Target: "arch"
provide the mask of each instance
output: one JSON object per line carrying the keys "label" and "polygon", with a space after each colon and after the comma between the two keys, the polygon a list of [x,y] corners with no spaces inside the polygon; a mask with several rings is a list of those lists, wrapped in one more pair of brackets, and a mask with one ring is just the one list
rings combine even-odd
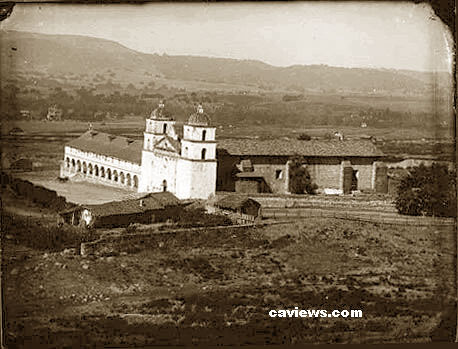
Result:
{"label": "arch", "polygon": [[137,175],[134,175],[133,178],[133,183],[135,188],[138,188],[138,179]]}
{"label": "arch", "polygon": [[131,174],[130,176],[129,172],[126,177],[126,185],[130,187],[131,186],[132,186]]}
{"label": "arch", "polygon": [[120,175],[120,180],[121,184],[125,184],[125,176],[123,172],[121,172]]}
{"label": "arch", "polygon": [[84,161],[82,165],[83,173],[86,174],[87,174],[87,165],[85,161]]}
{"label": "arch", "polygon": [[79,159],[77,162],[77,172],[81,172],[81,163]]}
{"label": "arch", "polygon": [[114,182],[118,182],[118,178],[119,179],[117,170],[114,170],[113,173],[113,180]]}
{"label": "arch", "polygon": [[67,156],[66,158],[66,167],[69,168],[70,166],[70,160]]}
{"label": "arch", "polygon": [[112,175],[111,170],[109,167],[107,170],[107,179],[110,180],[112,179]]}
{"label": "arch", "polygon": [[94,174],[97,178],[99,175],[99,169],[98,165],[95,165],[94,168]]}
{"label": "arch", "polygon": [[75,164],[75,159],[73,159],[71,160],[72,168],[75,168],[76,162]]}
{"label": "arch", "polygon": [[101,178],[105,178],[105,168],[102,166],[100,169],[100,176]]}
{"label": "arch", "polygon": [[165,122],[163,125],[163,133],[165,134],[167,131],[167,125]]}
{"label": "arch", "polygon": [[93,167],[91,163],[90,163],[88,167],[88,169],[89,175],[93,175]]}
{"label": "arch", "polygon": [[163,192],[167,191],[167,181],[164,179],[162,183],[162,188]]}
{"label": "arch", "polygon": [[206,148],[203,148],[201,152],[201,158],[203,161],[206,157]]}
{"label": "arch", "polygon": [[204,130],[203,129],[202,136],[202,141],[205,141],[206,139],[206,132],[208,131]]}

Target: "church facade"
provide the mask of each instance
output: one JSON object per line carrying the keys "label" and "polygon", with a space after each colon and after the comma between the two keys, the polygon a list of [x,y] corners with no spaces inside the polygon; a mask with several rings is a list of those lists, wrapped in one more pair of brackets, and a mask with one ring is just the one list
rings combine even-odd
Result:
{"label": "church facade", "polygon": [[161,102],[146,120],[146,124],[143,141],[135,140],[90,130],[65,145],[64,154],[64,160],[61,166],[61,177],[72,177],[76,175],[83,177],[87,181],[127,188],[140,192],[154,192],[167,191],[174,194],[181,199],[205,199],[215,193],[217,168],[216,153],[215,127],[211,126],[210,119],[200,104],[195,113],[191,115],[183,127],[183,137],[179,137],[179,131],[173,118]]}

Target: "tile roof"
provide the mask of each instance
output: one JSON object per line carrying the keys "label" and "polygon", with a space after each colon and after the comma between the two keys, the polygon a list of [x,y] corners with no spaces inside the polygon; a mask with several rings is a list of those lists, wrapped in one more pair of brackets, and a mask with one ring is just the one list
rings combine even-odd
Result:
{"label": "tile roof", "polygon": [[[150,193],[139,198],[119,201],[114,201],[106,203],[93,205],[82,205],[60,213],[63,214],[83,208],[90,210],[92,215],[100,217],[102,216],[121,215],[142,213],[146,211],[163,209],[168,207],[181,205],[181,201],[169,192],[161,192],[159,193]],[[143,205],[140,205],[141,200]]]}
{"label": "tile roof", "polygon": [[124,137],[112,135],[94,130],[89,130],[77,138],[70,141],[66,145],[80,150],[117,158],[129,162],[140,164],[142,152],[143,142],[140,140],[135,140]]}
{"label": "tile roof", "polygon": [[248,202],[252,202],[256,204],[254,205],[261,206],[260,203],[248,197],[243,195],[231,194],[232,195],[227,195],[220,199],[216,201],[214,205],[220,208],[227,209],[237,210],[237,209],[242,207]]}
{"label": "tile roof", "polygon": [[218,141],[218,149],[225,150],[231,155],[248,155],[281,156],[289,156],[296,155],[315,157],[340,157],[344,156],[353,157],[379,157],[385,155],[369,140],[315,140],[305,141],[294,139],[277,139],[267,140],[245,139],[222,139]]}

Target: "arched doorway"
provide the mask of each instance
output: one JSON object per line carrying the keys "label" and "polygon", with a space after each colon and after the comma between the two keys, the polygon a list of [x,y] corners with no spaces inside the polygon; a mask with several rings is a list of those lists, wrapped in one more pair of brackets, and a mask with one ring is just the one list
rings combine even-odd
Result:
{"label": "arched doorway", "polygon": [[100,176],[101,178],[105,178],[105,170],[103,166],[102,166],[100,170]]}
{"label": "arched doorway", "polygon": [[111,169],[108,168],[107,171],[107,179],[110,180],[112,179]]}
{"label": "arched doorway", "polygon": [[79,159],[77,162],[77,172],[81,172],[81,163]]}
{"label": "arched doorway", "polygon": [[127,186],[131,187],[132,185],[131,177],[129,173],[128,173],[126,177],[127,183],[126,182]]}
{"label": "arched doorway", "polygon": [[120,180],[121,184],[125,184],[125,176],[123,172],[121,172],[120,175]]}
{"label": "arched doorway", "polygon": [[98,165],[95,165],[94,169],[94,173],[97,178],[99,175],[99,169]]}

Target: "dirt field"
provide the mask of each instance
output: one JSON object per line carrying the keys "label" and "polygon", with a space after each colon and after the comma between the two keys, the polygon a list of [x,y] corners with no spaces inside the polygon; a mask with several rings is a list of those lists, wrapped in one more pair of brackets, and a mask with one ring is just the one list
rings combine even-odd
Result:
{"label": "dirt field", "polygon": [[[52,251],[27,247],[15,241],[15,226],[6,228],[2,261],[6,325],[5,330],[8,347],[56,346],[83,347],[114,345],[140,346],[144,345],[189,344],[202,345],[235,344],[344,343],[373,343],[450,341],[454,339],[455,253],[454,234],[451,228],[417,227],[393,227],[376,224],[348,222],[339,220],[311,218],[307,221],[261,228],[247,228],[243,231],[208,232],[181,238],[168,238],[154,246],[141,246],[137,253],[123,252],[110,256],[83,258],[68,246],[66,250]],[[292,309],[297,306],[301,309],[363,309],[363,318],[269,318],[269,309]]]}

